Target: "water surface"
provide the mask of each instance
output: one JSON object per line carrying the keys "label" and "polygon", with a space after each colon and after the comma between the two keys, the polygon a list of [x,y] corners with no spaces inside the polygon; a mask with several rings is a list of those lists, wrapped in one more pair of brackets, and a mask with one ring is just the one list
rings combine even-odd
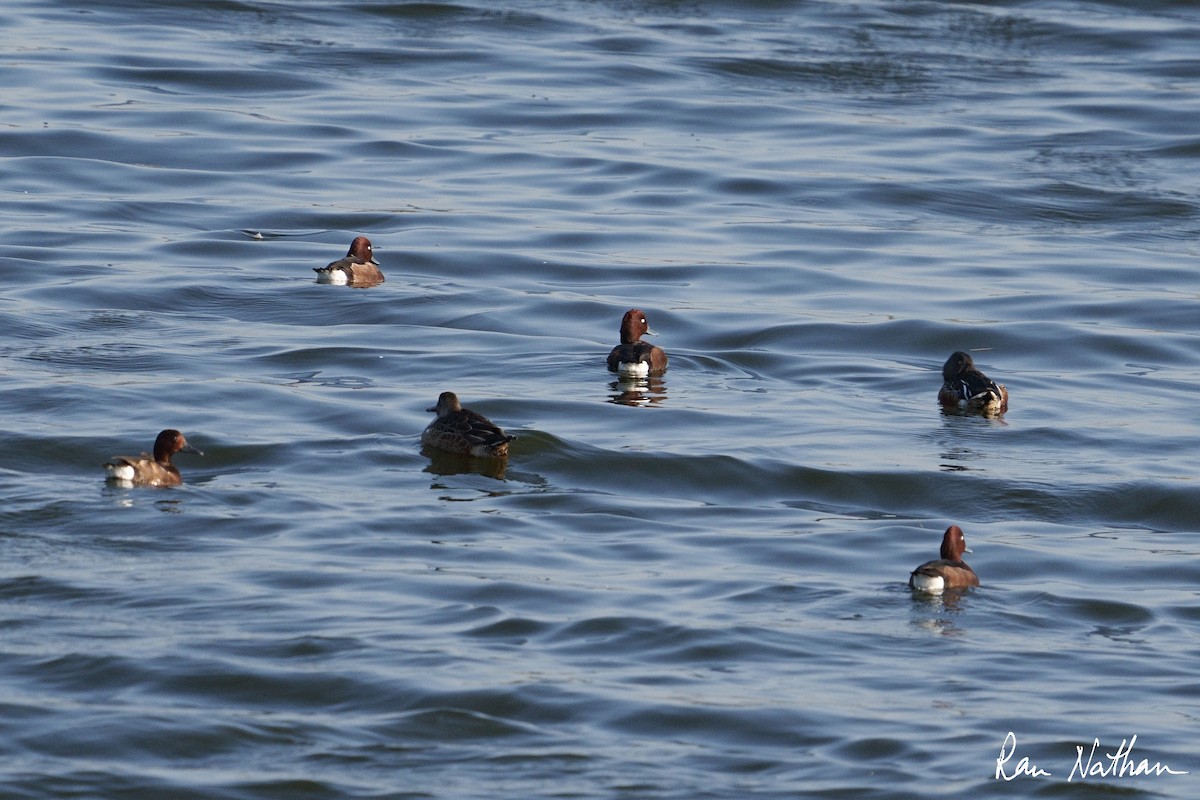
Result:
{"label": "water surface", "polygon": [[[0,791],[5,797],[380,798],[1109,797],[1194,798],[1197,784],[1197,468],[1197,140],[1200,12],[1185,3],[656,2],[374,3],[236,2],[64,3],[11,2],[0,14],[4,83],[0,104],[3,419],[0,530]],[[423,453],[418,437],[443,389],[519,436],[504,466]],[[106,487],[98,465],[111,454],[146,450],[163,427],[179,427],[206,455],[178,457],[187,484],[164,492]],[[983,586],[962,598],[914,599],[904,582],[953,522],[964,527]],[[961,348],[1011,391],[1010,411],[997,419],[940,412],[934,401],[943,360]],[[641,307],[671,358],[668,374],[646,386],[622,386],[604,368],[622,313]],[[369,290],[316,285],[312,269],[340,257],[355,234],[369,235],[388,280]],[[1135,756],[1189,775],[1072,777],[1078,746],[1110,752],[1136,734]],[[1017,751],[1051,774],[996,780],[996,760],[1010,731]]]}

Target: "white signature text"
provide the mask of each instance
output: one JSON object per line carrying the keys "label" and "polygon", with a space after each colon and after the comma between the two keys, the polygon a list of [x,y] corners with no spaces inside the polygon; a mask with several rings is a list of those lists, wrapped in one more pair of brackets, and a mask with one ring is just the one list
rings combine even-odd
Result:
{"label": "white signature text", "polygon": [[[1129,739],[1123,739],[1115,751],[1097,754],[1101,747],[1100,740],[1095,738],[1085,759],[1085,746],[1076,745],[1077,756],[1067,779],[1068,784],[1075,779],[1120,778],[1141,776],[1184,775],[1189,772],[1174,769],[1160,761],[1150,762],[1148,758],[1135,759],[1133,752],[1138,736],[1134,735]],[[1017,743],[1015,733],[1009,732],[1005,738],[996,761],[995,780],[1010,781],[1019,777],[1052,777],[1052,773],[1040,767],[1027,756],[1014,759],[1017,754]]]}

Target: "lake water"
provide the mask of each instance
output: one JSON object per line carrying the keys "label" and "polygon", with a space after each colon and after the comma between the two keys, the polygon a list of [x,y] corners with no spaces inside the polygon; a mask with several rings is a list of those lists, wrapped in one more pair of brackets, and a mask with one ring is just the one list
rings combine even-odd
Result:
{"label": "lake water", "polygon": [[[0,12],[1,321],[0,794],[3,798],[649,798],[1188,798],[1200,792],[1200,433],[1196,420],[1200,359],[1200,7],[1188,2],[924,2],[561,0],[495,3],[10,0]],[[444,389],[518,436],[506,466],[422,453],[418,437]],[[183,488],[132,490],[106,485],[99,465],[112,454],[143,451],[165,427],[180,428],[205,456],[180,455]],[[904,583],[952,522],[964,527],[982,587],[963,596],[914,598]],[[960,348],[1010,391],[1010,411],[999,418],[943,413],[935,402],[943,360]],[[661,381],[624,387],[603,366],[624,310],[643,308],[672,362]],[[316,285],[313,274],[362,234],[371,237],[387,282],[369,289]]]}

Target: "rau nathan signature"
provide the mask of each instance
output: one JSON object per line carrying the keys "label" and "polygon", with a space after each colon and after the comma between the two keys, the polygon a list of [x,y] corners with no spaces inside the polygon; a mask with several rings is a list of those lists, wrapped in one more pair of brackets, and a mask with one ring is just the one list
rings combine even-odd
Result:
{"label": "rau nathan signature", "polygon": [[[1174,770],[1169,766],[1157,761],[1152,764],[1145,758],[1138,761],[1133,758],[1133,750],[1138,735],[1134,735],[1128,740],[1123,739],[1115,751],[1096,756],[1101,745],[1098,738],[1094,739],[1085,761],[1084,754],[1085,746],[1076,745],[1077,756],[1067,779],[1068,784],[1075,778],[1120,778],[1150,775],[1187,775],[1186,771]],[[995,779],[1009,781],[1019,777],[1051,777],[1052,773],[1038,766],[1027,757],[1022,757],[1010,765],[1016,754],[1017,747],[1015,733],[1008,732],[996,761]]]}

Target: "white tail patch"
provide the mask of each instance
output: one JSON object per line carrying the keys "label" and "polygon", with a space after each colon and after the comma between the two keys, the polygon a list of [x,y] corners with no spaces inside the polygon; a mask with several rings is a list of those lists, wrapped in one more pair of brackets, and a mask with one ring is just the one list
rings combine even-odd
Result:
{"label": "white tail patch", "polygon": [[120,481],[131,482],[135,475],[135,469],[130,465],[124,462],[113,464],[111,463],[103,464],[108,478]]}
{"label": "white tail patch", "polygon": [[644,378],[649,375],[650,367],[648,363],[643,360],[638,362],[620,362],[618,365],[618,376],[625,378]]}
{"label": "white tail patch", "polygon": [[913,589],[930,594],[937,595],[943,594],[945,589],[945,581],[943,577],[939,575],[928,575],[920,573],[913,573],[911,577],[910,584]]}
{"label": "white tail patch", "polygon": [[317,270],[317,283],[321,284],[346,285],[348,281],[348,275],[346,271],[339,269],[324,269],[322,270]]}

